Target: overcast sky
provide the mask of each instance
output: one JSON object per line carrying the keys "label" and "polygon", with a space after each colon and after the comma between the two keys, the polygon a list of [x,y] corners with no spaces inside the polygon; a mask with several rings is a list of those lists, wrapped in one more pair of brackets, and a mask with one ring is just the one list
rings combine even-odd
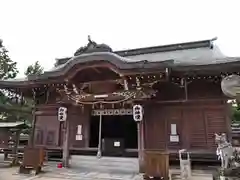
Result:
{"label": "overcast sky", "polygon": [[240,0],[133,0],[0,0],[0,37],[9,51],[9,54],[13,60],[18,62],[18,66],[22,74],[28,65],[38,60],[44,66],[46,70],[51,68],[55,62],[55,58],[59,58],[71,56],[81,46],[87,44],[87,36],[90,34],[92,39],[98,43],[105,43],[111,46],[115,50],[143,47],[166,44],[209,39],[218,36],[217,44],[227,56],[240,56]]}

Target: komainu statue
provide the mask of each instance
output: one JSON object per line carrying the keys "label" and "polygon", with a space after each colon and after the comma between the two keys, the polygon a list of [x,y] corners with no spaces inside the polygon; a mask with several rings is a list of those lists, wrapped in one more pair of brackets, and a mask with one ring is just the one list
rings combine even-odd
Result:
{"label": "komainu statue", "polygon": [[[217,175],[219,177],[240,177],[240,150],[237,148],[232,147],[232,144],[227,141],[227,138],[225,133],[221,133],[223,134],[215,134],[215,141],[217,144],[217,149],[216,153],[218,157],[221,161],[221,167],[218,172]],[[215,177],[214,179],[220,179]]]}

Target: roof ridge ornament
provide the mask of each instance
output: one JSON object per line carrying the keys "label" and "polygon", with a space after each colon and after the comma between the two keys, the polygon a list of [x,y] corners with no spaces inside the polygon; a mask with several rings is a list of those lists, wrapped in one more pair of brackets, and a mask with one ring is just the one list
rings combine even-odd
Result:
{"label": "roof ridge ornament", "polygon": [[88,36],[88,44],[96,44],[97,46],[96,42],[91,40],[91,36],[89,34]]}
{"label": "roof ridge ornament", "polygon": [[214,43],[217,39],[217,37],[213,37],[215,38],[210,39],[210,49],[213,49],[214,47]]}
{"label": "roof ridge ornament", "polygon": [[108,45],[104,44],[98,44],[94,41],[92,40],[90,35],[88,35],[88,41],[87,45],[80,47],[74,54],[74,56],[77,56],[83,54],[97,52],[112,52],[112,50]]}
{"label": "roof ridge ornament", "polygon": [[212,37],[211,41],[215,41],[219,38],[217,36],[213,38]]}

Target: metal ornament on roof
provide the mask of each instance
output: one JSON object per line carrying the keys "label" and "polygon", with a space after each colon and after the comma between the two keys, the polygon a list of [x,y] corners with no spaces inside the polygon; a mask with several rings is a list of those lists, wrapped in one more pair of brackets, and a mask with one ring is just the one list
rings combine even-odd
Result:
{"label": "metal ornament on roof", "polygon": [[[113,104],[120,103],[126,101],[127,101],[135,97],[137,93],[133,89],[132,91],[128,90],[116,92],[105,94],[101,94],[97,95],[85,93],[82,89],[78,89],[75,84],[72,84],[72,88],[68,88],[65,84],[64,87],[64,89],[65,93],[69,99],[75,101],[77,105],[78,104]],[[117,100],[106,100],[109,98],[114,98],[118,97]],[[93,99],[96,101],[91,101],[88,99]]]}
{"label": "metal ornament on roof", "polygon": [[[116,85],[120,85],[124,88],[122,89],[117,90],[114,92],[109,92],[100,94],[88,93],[87,90],[91,87],[91,83],[89,82],[78,84],[78,87],[76,84],[70,83],[69,83],[67,79],[66,82],[65,86],[64,84],[62,89],[58,89],[58,91],[63,98],[67,97],[66,101],[70,100],[75,102],[76,104],[81,105],[85,105],[106,104],[116,104],[121,103],[135,99],[141,100],[144,99],[148,99],[152,97],[156,96],[156,94],[157,90],[153,89],[152,87],[154,83],[156,83],[157,80],[148,81],[144,83],[141,83],[142,78],[140,77],[135,77],[132,80],[130,76],[129,79],[124,78],[122,79],[117,79],[109,81],[108,82]],[[132,82],[131,82],[129,86],[128,80],[133,81],[135,80],[136,85]]]}

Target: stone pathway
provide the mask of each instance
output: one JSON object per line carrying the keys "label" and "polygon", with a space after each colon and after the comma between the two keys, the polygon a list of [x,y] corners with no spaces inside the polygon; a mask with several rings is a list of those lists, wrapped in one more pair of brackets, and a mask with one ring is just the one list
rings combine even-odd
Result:
{"label": "stone pathway", "polygon": [[[29,175],[22,175],[15,173],[17,172],[17,168],[8,168],[0,169],[0,180],[60,180],[58,179],[65,180],[117,180],[142,180],[141,176],[136,174],[111,173],[97,172],[80,172],[80,170],[66,169],[65,168],[59,169],[51,167],[49,168],[45,168],[45,173],[41,174],[37,176]],[[212,176],[210,172],[208,171],[194,170],[192,174],[193,176],[192,180],[212,180]],[[173,176],[172,180],[179,180],[181,179],[179,175],[175,175],[177,176]],[[179,174],[179,170],[174,169],[170,171],[176,173],[174,174]]]}
{"label": "stone pathway", "polygon": [[[68,169],[62,168],[61,169],[57,168],[57,162],[49,162],[47,166],[43,170],[45,172],[37,176],[29,175],[25,175],[17,174],[19,168],[5,168],[0,166],[0,180],[60,180],[58,179],[65,180],[125,180],[142,180],[142,176],[138,174],[138,163],[137,159],[131,158],[108,158],[96,159],[96,157],[77,156],[72,158],[71,162],[72,168]],[[211,171],[199,170],[193,170],[193,176],[192,180],[212,180]],[[180,174],[180,170],[175,168],[171,170],[171,173],[176,174]],[[181,179],[179,175],[177,175],[171,180],[176,180]]]}
{"label": "stone pathway", "polygon": [[45,174],[39,176],[39,179],[50,179],[48,178],[57,179],[63,179],[82,180],[142,180],[141,176],[140,176],[136,174],[120,174],[122,173],[116,174],[97,172],[76,172],[69,170],[62,170],[65,172],[49,172]]}
{"label": "stone pathway", "polygon": [[[46,174],[43,174],[35,178],[37,180],[55,180],[60,179],[65,180],[69,179],[70,180],[142,180],[142,178],[140,175],[134,174],[136,175],[124,174],[114,174],[98,172],[79,172],[72,170],[65,169],[61,169],[62,172],[58,171],[47,172]],[[212,176],[209,172],[201,171],[194,171],[192,175],[192,180],[212,180]],[[172,180],[179,180],[181,179],[179,175],[175,176],[173,176]],[[172,170],[175,171],[176,174],[176,170]]]}
{"label": "stone pathway", "polygon": [[[134,168],[126,167],[129,169],[123,168],[122,167],[123,163],[122,165],[114,166],[112,165],[114,164],[108,164],[111,165],[107,167],[106,164],[101,164],[101,166],[96,165],[88,165],[88,167],[84,165],[78,166],[76,166],[76,165],[69,169],[63,168],[59,169],[56,164],[52,163],[51,164],[50,166],[46,166],[44,169],[46,173],[43,174],[38,177],[42,179],[41,180],[50,178],[55,179],[63,179],[84,180],[140,180],[142,179],[138,172],[133,170]],[[119,169],[118,171],[116,170]]]}
{"label": "stone pathway", "polygon": [[0,154],[0,180],[23,180],[27,178],[31,177],[31,175],[25,176],[26,175],[21,175],[21,176],[17,174],[17,168],[9,168],[8,164],[7,164],[3,162],[4,156],[3,154]]}
{"label": "stone pathway", "polygon": [[[193,170],[192,173],[192,179],[190,180],[212,180],[212,172],[208,170]],[[172,175],[172,180],[181,180],[180,171],[179,169],[171,169],[170,172]]]}
{"label": "stone pathway", "polygon": [[28,175],[18,174],[17,171],[18,173],[18,168],[2,168],[1,166],[0,171],[0,180],[32,180],[30,179],[35,178],[34,176],[30,174]]}

